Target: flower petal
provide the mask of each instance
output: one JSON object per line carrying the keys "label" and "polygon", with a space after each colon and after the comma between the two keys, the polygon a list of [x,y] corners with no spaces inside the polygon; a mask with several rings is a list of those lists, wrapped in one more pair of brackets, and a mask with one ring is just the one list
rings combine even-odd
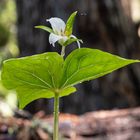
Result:
{"label": "flower petal", "polygon": [[77,38],[77,37],[73,35],[69,36],[75,39],[77,39],[77,41],[76,41],[79,49],[80,47],[80,42]]}
{"label": "flower petal", "polygon": [[55,35],[57,34],[51,33],[49,37],[49,43],[53,45],[55,48],[55,43],[60,40],[62,40],[64,43],[67,39],[67,37],[65,36]]}
{"label": "flower petal", "polygon": [[55,17],[53,18],[47,19],[48,23],[49,21],[51,25],[54,32],[60,35],[62,34],[60,33],[64,33],[65,29],[65,25],[66,26],[64,21],[62,19]]}

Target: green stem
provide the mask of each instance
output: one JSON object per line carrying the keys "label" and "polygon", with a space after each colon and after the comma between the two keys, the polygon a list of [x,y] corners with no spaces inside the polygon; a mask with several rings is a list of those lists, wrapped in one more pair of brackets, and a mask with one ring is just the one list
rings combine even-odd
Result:
{"label": "green stem", "polygon": [[[58,140],[59,138],[59,92],[55,92],[54,103],[54,121],[53,136],[53,140]],[[61,55],[63,58],[65,54],[65,46],[62,46]]]}
{"label": "green stem", "polygon": [[63,58],[65,54],[65,46],[62,46],[61,55]]}
{"label": "green stem", "polygon": [[59,127],[59,93],[55,93],[54,102],[54,128],[53,132],[54,130],[53,136],[53,140],[58,140],[59,136],[59,129],[58,131]]}

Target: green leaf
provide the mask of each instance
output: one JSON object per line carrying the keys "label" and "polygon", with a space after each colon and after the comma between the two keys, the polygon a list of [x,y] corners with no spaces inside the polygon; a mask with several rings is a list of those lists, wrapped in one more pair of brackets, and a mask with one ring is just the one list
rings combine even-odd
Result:
{"label": "green leaf", "polygon": [[65,61],[63,59],[58,53],[47,53],[30,56],[16,59],[11,59],[4,61],[3,65],[2,74],[2,82],[7,89],[12,89],[16,90],[18,95],[19,103],[20,108],[24,108],[30,102],[39,98],[53,98],[55,93],[59,93],[60,97],[68,95],[76,91],[76,88],[72,87],[74,85],[87,80],[95,79],[111,72],[117,69],[132,63],[139,62],[139,60],[131,60],[122,58],[96,49],[82,48],[83,49],[78,49],[74,51],[67,57]]}
{"label": "green leaf", "polygon": [[65,31],[65,35],[70,36],[72,34],[74,21],[77,14],[77,10],[76,12],[72,13],[68,19],[66,25]]}
{"label": "green leaf", "polygon": [[50,28],[46,26],[40,25],[39,26],[35,26],[35,28],[42,29],[50,33],[53,33],[53,30]]}
{"label": "green leaf", "polygon": [[66,41],[64,42],[63,46],[67,46],[74,42],[80,41],[79,42],[83,43],[84,42],[80,39],[76,38],[71,38],[71,37]]}
{"label": "green leaf", "polygon": [[77,49],[70,54],[66,59],[64,63],[64,70],[60,88],[72,86],[81,82],[90,80],[95,79],[104,75],[111,73],[111,72],[127,65],[132,63],[139,62],[140,62],[140,61],[136,60],[125,59],[117,56],[115,55],[109,54],[109,53],[94,49],[84,48],[80,49]]}
{"label": "green leaf", "polygon": [[75,91],[76,90],[74,87],[70,87],[61,89],[58,90],[59,85],[62,74],[63,59],[59,54],[55,53],[43,53],[45,54],[34,55],[32,56],[15,59],[10,59],[6,61],[5,60],[3,64],[2,75],[2,81],[4,85],[7,89],[14,89],[17,91],[18,95],[19,102],[20,108],[22,108],[32,101],[37,99],[40,98],[50,98],[54,97],[55,91],[60,92],[60,97],[65,96]]}
{"label": "green leaf", "polygon": [[[36,88],[33,86],[22,86],[24,87],[20,87],[16,89],[18,97],[19,103],[19,108],[22,109],[28,104],[33,101],[40,98],[53,98],[54,96],[54,92],[51,90],[49,90],[41,88]],[[68,88],[61,90],[60,98],[61,97],[66,96],[76,91],[76,88],[74,87],[68,87]]]}

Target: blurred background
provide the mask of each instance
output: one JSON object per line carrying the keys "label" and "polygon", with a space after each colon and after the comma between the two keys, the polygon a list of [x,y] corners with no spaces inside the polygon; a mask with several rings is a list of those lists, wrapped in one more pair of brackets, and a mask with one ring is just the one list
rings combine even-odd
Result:
{"label": "blurred background", "polygon": [[[84,42],[81,47],[95,48],[115,54],[119,55],[122,57],[136,59],[140,59],[140,0],[85,0],[75,0],[66,0],[65,1],[59,0],[0,0],[0,63],[8,58],[26,56],[51,51],[56,51],[60,52],[60,45],[54,48],[49,44],[48,39],[49,34],[43,30],[39,30],[34,28],[35,25],[49,25],[45,20],[51,17],[59,17],[66,21],[70,14],[75,11],[79,11],[77,16],[74,29],[74,33],[77,37],[81,38]],[[60,111],[69,113],[80,114],[91,111],[106,109],[127,108],[140,106],[140,65],[134,64],[114,72],[113,73],[93,81],[87,82],[77,86],[77,92],[67,97],[61,98],[60,105]],[[11,115],[13,110],[17,109],[18,102],[14,91],[7,91],[0,82],[0,112],[3,112],[7,115]],[[41,99],[30,103],[25,109],[26,110],[33,114],[43,109],[48,114],[52,113],[53,109],[53,100]],[[66,52],[67,56],[73,49],[77,48],[76,44],[67,47]]]}

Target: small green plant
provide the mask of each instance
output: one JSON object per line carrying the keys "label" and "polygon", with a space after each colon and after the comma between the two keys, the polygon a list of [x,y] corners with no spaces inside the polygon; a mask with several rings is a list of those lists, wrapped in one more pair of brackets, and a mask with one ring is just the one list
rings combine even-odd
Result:
{"label": "small green plant", "polygon": [[[57,41],[62,46],[62,50],[61,55],[55,52],[49,52],[41,54],[20,58],[15,59],[11,59],[4,61],[3,65],[2,74],[2,81],[4,85],[7,89],[15,89],[19,100],[19,106],[21,109],[34,100],[41,98],[54,98],[54,129],[53,140],[58,140],[58,133],[59,101],[59,97],[66,96],[76,91],[75,85],[87,81],[95,79],[102,76],[110,73],[113,71],[132,63],[140,62],[139,60],[124,59],[118,56],[107,53],[96,49],[84,48],[80,48],[80,43],[83,40],[80,40],[73,35],[72,36],[73,26],[74,20],[77,13],[78,12],[74,12],[69,18],[65,26],[65,24],[61,19],[57,18],[51,18],[46,21],[49,21],[52,27],[52,29],[48,27],[40,25],[35,28],[40,28],[49,32],[50,33],[49,40],[50,44],[54,46]],[[65,47],[76,41],[78,43],[79,49],[74,50],[67,56],[65,61],[63,57],[65,53]]]}

